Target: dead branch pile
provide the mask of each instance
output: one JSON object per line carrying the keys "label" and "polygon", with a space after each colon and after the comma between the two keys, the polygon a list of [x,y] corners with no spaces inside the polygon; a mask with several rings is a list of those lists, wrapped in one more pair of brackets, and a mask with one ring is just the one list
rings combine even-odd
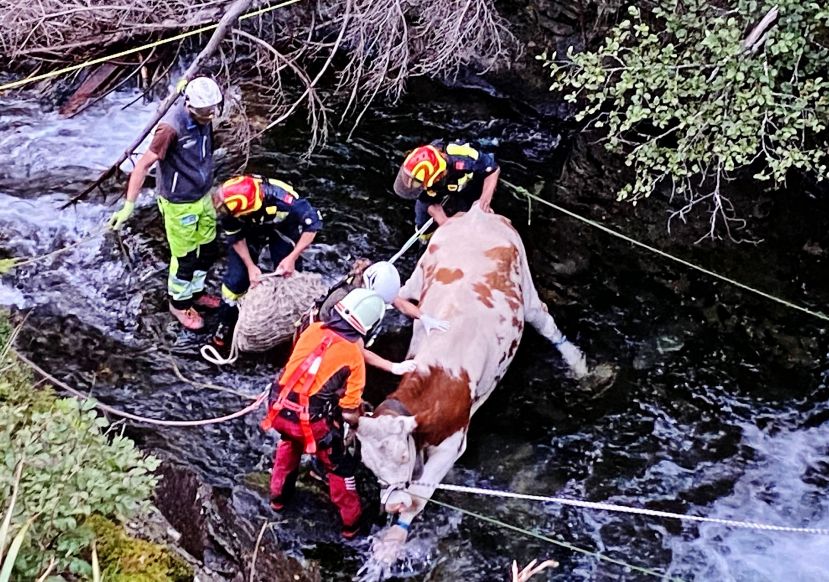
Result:
{"label": "dead branch pile", "polygon": [[36,2],[29,0],[0,0],[0,13],[4,24],[0,29],[0,47],[4,56],[13,62],[22,58],[31,58],[52,61],[74,61],[87,57],[102,56],[108,47],[136,39],[138,44],[150,37],[162,38],[169,33],[214,23],[221,17],[229,2],[218,0],[197,3],[192,0],[139,0],[121,1],[47,0]]}
{"label": "dead branch pile", "polygon": [[[318,0],[314,3],[302,2],[238,23],[220,46],[218,57],[208,70],[228,85],[240,86],[243,98],[251,91],[270,105],[263,128],[277,125],[292,115],[304,112],[311,130],[311,149],[327,135],[330,111],[339,111],[338,123],[348,118],[356,124],[367,106],[377,97],[394,101],[404,93],[408,78],[419,76],[442,78],[455,76],[463,66],[483,71],[508,62],[519,46],[494,7],[494,0]],[[105,0],[0,0],[0,61],[22,73],[42,72],[69,63],[82,62],[217,22],[231,2],[227,0]],[[103,81],[96,80],[85,92],[112,90],[130,78],[140,78],[142,88],[165,87],[158,83],[181,61],[180,55],[194,52],[208,37],[204,34],[189,40],[167,45],[87,71],[87,78],[97,74]],[[113,67],[125,70],[116,83],[111,75]],[[262,0],[252,4],[255,9],[274,3]]]}

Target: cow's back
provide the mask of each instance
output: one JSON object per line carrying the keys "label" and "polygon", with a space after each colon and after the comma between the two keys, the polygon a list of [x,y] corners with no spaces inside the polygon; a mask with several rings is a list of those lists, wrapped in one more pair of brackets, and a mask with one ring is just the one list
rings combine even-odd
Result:
{"label": "cow's back", "polygon": [[414,272],[401,291],[401,295],[408,299],[417,300],[423,313],[451,322],[449,331],[426,336],[421,325],[415,325],[410,352],[422,369],[438,367],[455,378],[469,375],[473,409],[480,405],[504,374],[516,351],[524,326],[524,294],[526,259],[521,239],[508,220],[499,215],[481,212],[476,205],[470,212],[450,220],[437,230]]}

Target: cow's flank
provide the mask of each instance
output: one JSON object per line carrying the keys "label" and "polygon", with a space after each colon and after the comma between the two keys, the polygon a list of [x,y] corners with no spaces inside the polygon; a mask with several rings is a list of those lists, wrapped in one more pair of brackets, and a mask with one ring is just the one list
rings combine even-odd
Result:
{"label": "cow's flank", "polygon": [[519,272],[520,267],[518,249],[514,246],[502,246],[493,248],[485,252],[485,256],[495,261],[495,269],[486,275],[485,282],[490,291],[499,291],[504,294],[508,303],[514,312],[521,308],[523,298],[521,289],[517,281],[520,281]]}

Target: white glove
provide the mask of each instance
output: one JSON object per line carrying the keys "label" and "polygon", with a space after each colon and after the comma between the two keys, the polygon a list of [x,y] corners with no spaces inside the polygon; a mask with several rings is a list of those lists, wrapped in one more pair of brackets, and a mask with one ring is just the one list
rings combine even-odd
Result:
{"label": "white glove", "polygon": [[418,368],[414,360],[407,360],[397,363],[392,363],[390,370],[392,374],[399,375],[403,375],[407,373],[413,372]]}
{"label": "white glove", "polygon": [[586,359],[582,351],[568,340],[564,337],[561,343],[555,344],[558,350],[572,372],[574,377],[578,379],[582,378],[588,374],[588,369],[586,363]]}
{"label": "white glove", "polygon": [[428,335],[429,335],[434,331],[446,332],[449,328],[449,322],[444,320],[440,320],[425,314],[422,314],[419,319]]}

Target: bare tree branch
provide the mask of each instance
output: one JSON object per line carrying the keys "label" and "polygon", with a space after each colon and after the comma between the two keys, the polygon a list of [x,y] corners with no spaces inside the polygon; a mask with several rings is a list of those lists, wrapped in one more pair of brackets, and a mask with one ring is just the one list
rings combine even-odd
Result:
{"label": "bare tree branch", "polygon": [[[189,80],[195,76],[203,61],[215,52],[228,30],[241,14],[245,12],[253,0],[235,0],[220,21],[204,49],[199,53],[184,73],[183,78]],[[73,204],[84,198],[104,181],[115,175],[121,163],[125,161],[143,141],[178,98],[178,93],[172,93],[162,102],[156,113],[141,133],[127,148],[114,164],[100,175],[93,184],[71,199],[63,208]]]}

